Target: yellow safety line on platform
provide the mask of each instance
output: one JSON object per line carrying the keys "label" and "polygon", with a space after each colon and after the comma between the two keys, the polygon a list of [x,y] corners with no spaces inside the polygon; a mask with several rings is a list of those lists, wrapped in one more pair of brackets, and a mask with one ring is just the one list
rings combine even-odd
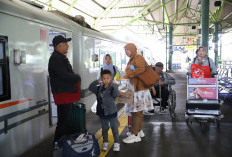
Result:
{"label": "yellow safety line on platform", "polygon": [[[112,131],[113,130],[109,129],[108,134],[108,138],[109,146],[107,151],[102,151],[103,138],[102,135],[102,129],[100,129],[95,135],[96,139],[98,139],[98,142],[100,147],[101,153],[99,157],[105,157],[113,145],[114,144],[114,140],[113,136]],[[119,136],[120,136],[122,132],[127,125],[127,116],[123,113],[118,119],[120,123],[120,127],[118,128],[119,130]]]}

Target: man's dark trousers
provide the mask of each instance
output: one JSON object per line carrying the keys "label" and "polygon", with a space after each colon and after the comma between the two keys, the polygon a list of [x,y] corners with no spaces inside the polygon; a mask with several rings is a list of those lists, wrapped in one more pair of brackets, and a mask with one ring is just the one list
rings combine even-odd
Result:
{"label": "man's dark trousers", "polygon": [[57,109],[58,119],[57,125],[55,133],[54,141],[59,141],[60,138],[64,135],[66,135],[71,134],[71,130],[69,124],[71,119],[72,111],[72,104],[74,103],[71,103],[67,104],[57,105]]}
{"label": "man's dark trousers", "polygon": [[[168,89],[163,86],[161,86],[161,97],[162,99],[161,104],[162,108],[166,109],[167,105],[168,105],[167,101],[169,96],[169,92]],[[155,97],[153,93],[154,92],[151,92],[151,96],[154,98],[160,98],[159,93],[159,87],[155,87],[156,93]]]}

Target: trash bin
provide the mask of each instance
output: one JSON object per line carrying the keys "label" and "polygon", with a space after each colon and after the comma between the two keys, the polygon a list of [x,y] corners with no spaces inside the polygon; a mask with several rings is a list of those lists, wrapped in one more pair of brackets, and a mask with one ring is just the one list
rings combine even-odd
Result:
{"label": "trash bin", "polygon": [[72,131],[72,133],[82,133],[86,132],[86,110],[85,105],[84,103],[80,103],[74,102],[73,105],[72,109],[72,113],[70,127]]}

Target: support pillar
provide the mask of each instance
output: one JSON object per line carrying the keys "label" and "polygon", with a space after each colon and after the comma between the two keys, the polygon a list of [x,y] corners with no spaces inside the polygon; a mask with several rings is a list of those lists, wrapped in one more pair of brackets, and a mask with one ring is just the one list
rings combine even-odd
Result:
{"label": "support pillar", "polygon": [[172,35],[173,29],[173,27],[171,23],[169,26],[169,71],[172,71],[172,62],[173,48],[172,42],[173,36],[172,37],[173,33]]}
{"label": "support pillar", "polygon": [[215,49],[214,48],[215,57],[215,61],[214,59],[216,67],[218,67],[218,23],[215,23],[214,26],[214,32],[215,30],[214,35]]}
{"label": "support pillar", "polygon": [[200,44],[200,40],[201,39],[197,38],[197,50],[199,48]]}
{"label": "support pillar", "polygon": [[208,52],[208,46],[209,30],[209,0],[201,0],[201,6],[202,4],[201,13],[201,45],[205,46]]}
{"label": "support pillar", "polygon": [[167,41],[167,25],[165,29],[166,29],[166,72],[168,69],[168,57],[167,48],[168,50]]}

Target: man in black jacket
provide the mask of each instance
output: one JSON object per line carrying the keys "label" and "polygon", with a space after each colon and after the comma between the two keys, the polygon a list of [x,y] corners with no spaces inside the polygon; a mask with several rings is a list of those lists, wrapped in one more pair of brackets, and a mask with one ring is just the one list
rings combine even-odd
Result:
{"label": "man in black jacket", "polygon": [[59,149],[59,142],[60,138],[64,135],[70,134],[71,133],[70,128],[68,125],[69,122],[71,117],[70,117],[72,109],[72,103],[78,100],[79,100],[78,91],[77,86],[76,88],[76,83],[81,81],[81,80],[80,76],[74,73],[72,69],[72,67],[66,55],[68,51],[69,46],[67,42],[71,41],[71,38],[66,38],[61,35],[54,37],[53,41],[54,51],[51,56],[49,60],[49,63],[48,68],[51,86],[51,88],[53,95],[55,103],[57,106],[58,120],[54,138],[54,149]]}

